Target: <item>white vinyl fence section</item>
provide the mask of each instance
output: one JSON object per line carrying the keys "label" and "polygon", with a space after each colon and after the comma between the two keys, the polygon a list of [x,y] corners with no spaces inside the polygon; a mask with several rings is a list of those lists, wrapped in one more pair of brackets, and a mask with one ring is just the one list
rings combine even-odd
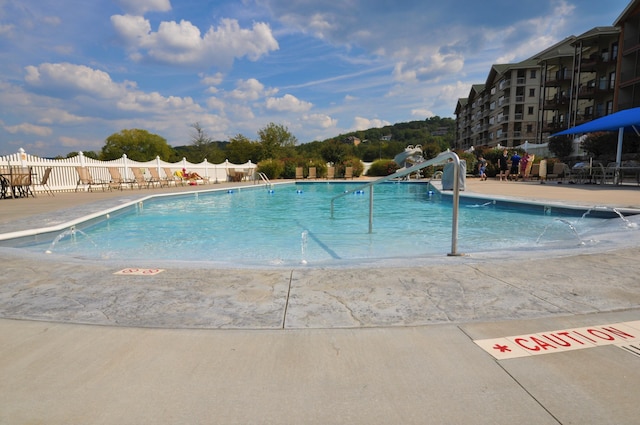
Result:
{"label": "white vinyl fence section", "polygon": [[[73,158],[55,159],[42,158],[28,154],[21,148],[18,153],[4,156],[0,156],[0,168],[9,166],[32,167],[34,187],[36,193],[44,192],[43,188],[39,184],[46,168],[51,167],[52,169],[47,185],[54,191],[73,191],[77,189],[79,176],[76,170],[78,166],[87,167],[95,181],[112,181],[108,168],[117,167],[124,179],[134,180],[132,168],[140,168],[147,179],[152,178],[148,170],[152,167],[156,168],[160,177],[165,177],[165,167],[173,173],[184,169],[189,173],[196,173],[203,177],[203,182],[216,183],[229,181],[229,170],[241,171],[250,180],[254,180],[257,166],[250,161],[244,164],[234,164],[227,161],[219,164],[211,164],[206,160],[198,164],[190,163],[183,158],[182,162],[174,163],[165,162],[158,157],[154,160],[146,162],[140,162],[129,160],[124,154],[122,158],[110,161],[102,161],[85,157],[82,152]],[[81,185],[78,190],[87,189]]]}

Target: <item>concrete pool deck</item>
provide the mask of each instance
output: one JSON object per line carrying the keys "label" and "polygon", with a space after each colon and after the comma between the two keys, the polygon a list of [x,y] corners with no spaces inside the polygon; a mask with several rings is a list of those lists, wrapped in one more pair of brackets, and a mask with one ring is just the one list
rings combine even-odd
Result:
{"label": "concrete pool deck", "polygon": [[[263,424],[506,424],[534,422],[540,424],[636,424],[640,413],[637,390],[640,370],[640,247],[602,253],[527,260],[480,261],[474,258],[453,257],[438,265],[387,268],[262,270],[223,270],[167,264],[105,264],[56,259],[46,255],[26,257],[12,249],[0,249],[3,269],[0,279],[0,424],[172,424],[176,423]],[[467,180],[467,193],[629,208],[640,208],[640,188],[630,187]],[[158,191],[154,190],[58,194],[54,197],[0,201],[0,233],[21,229],[62,216],[81,214]],[[163,268],[162,273],[115,275],[120,269]]]}

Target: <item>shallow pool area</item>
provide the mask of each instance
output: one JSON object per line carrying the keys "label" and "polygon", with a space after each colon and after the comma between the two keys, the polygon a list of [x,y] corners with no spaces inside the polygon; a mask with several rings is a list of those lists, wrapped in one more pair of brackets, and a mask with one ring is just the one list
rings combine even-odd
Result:
{"label": "shallow pool area", "polygon": [[[330,204],[333,197],[358,187],[361,183],[305,183],[277,184],[270,189],[261,186],[227,189],[151,198],[93,217],[91,221],[77,223],[60,231],[3,243],[31,251],[89,260],[164,261],[199,262],[222,267],[328,267],[395,260],[402,261],[446,256],[451,246],[452,201],[425,183],[386,183],[375,186],[373,208],[373,231],[369,234],[369,190],[364,189],[335,200],[335,210],[332,218]],[[559,250],[572,251],[607,248],[638,236],[636,220],[611,209],[573,209],[560,206],[505,202],[463,196],[460,201],[458,244],[460,252],[471,255],[506,252],[515,254]]]}

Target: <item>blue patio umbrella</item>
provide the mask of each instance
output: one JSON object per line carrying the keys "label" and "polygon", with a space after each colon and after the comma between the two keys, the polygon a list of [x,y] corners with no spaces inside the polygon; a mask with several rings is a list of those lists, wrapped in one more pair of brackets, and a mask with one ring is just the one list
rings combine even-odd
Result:
{"label": "blue patio umbrella", "polygon": [[618,131],[618,141],[616,157],[616,163],[620,165],[621,161],[623,135],[625,130],[631,130],[636,132],[640,136],[640,107],[626,109],[588,122],[560,132],[551,135],[550,137],[573,134],[579,134],[604,131]]}

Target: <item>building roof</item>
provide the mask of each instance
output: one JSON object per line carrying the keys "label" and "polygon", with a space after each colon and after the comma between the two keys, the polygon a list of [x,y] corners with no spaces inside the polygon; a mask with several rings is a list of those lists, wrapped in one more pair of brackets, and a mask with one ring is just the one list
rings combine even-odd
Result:
{"label": "building roof", "polygon": [[572,35],[531,57],[529,60],[534,60],[538,62],[552,59],[561,57],[572,56],[574,53],[574,48],[571,44],[575,41],[576,37]]}
{"label": "building roof", "polygon": [[588,31],[576,37],[575,41],[571,44],[575,44],[579,42],[589,41],[595,39],[605,36],[606,37],[611,37],[618,36],[620,32],[620,28],[613,26],[607,26],[605,27],[595,27]]}
{"label": "building roof", "polygon": [[621,26],[623,22],[627,20],[632,16],[640,13],[640,0],[632,0],[629,4],[623,11],[613,24],[615,26]]}

